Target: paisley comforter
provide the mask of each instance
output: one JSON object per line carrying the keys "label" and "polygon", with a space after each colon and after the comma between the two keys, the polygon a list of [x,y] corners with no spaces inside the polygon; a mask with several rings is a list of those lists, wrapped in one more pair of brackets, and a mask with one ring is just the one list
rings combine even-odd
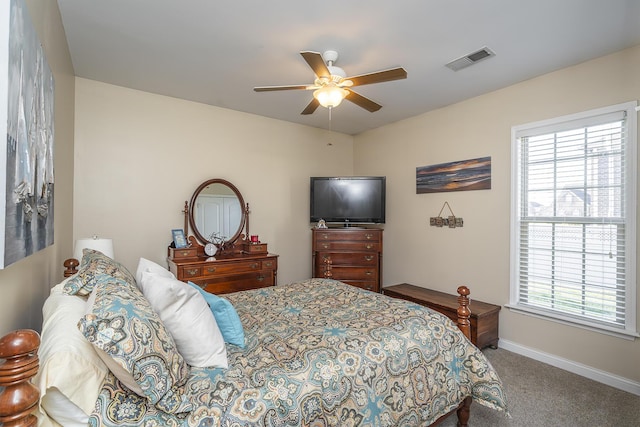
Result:
{"label": "paisley comforter", "polygon": [[501,382],[491,365],[479,350],[468,341],[453,322],[438,313],[419,305],[359,289],[333,280],[311,279],[302,282],[225,295],[233,304],[241,318],[246,338],[246,348],[227,345],[229,370],[193,368],[185,387],[193,407],[192,411],[176,415],[162,412],[147,400],[129,391],[109,373],[90,420],[93,426],[226,426],[425,426],[454,409],[466,396],[473,396],[474,401],[494,409],[506,411],[506,402]]}

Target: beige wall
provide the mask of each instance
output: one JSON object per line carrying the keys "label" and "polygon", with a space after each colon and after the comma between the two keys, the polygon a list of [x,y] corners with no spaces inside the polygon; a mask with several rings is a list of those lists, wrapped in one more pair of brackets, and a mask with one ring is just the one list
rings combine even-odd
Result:
{"label": "beige wall", "polygon": [[326,174],[352,174],[352,137],[239,112],[147,93],[78,78],[76,82],[76,100],[74,238],[96,235],[114,238],[115,258],[134,271],[141,256],[164,265],[172,228],[183,228],[182,206],[201,182],[213,178],[223,178],[233,183],[250,205],[250,231],[268,244],[269,251],[279,254],[278,284],[311,277],[311,238],[309,218],[309,176]]}
{"label": "beige wall", "polygon": [[54,165],[55,181],[54,198],[55,210],[54,245],[15,263],[0,271],[0,287],[2,294],[0,301],[0,336],[11,330],[22,328],[29,328],[40,330],[42,321],[42,305],[49,292],[51,285],[62,279],[62,264],[65,252],[69,252],[72,244],[72,211],[73,147],[74,75],[65,36],[56,2],[36,0],[27,0],[27,7],[55,80],[55,120]]}
{"label": "beige wall", "polygon": [[[354,143],[355,174],[387,175],[387,222],[385,227],[383,285],[407,282],[453,293],[458,284],[468,284],[474,298],[501,305],[509,302],[510,212],[510,132],[512,126],[633,100],[640,99],[640,46],[622,52],[559,71],[356,136]],[[500,337],[514,343],[639,382],[640,340],[630,341],[518,314],[503,308],[500,315]],[[492,157],[492,190],[428,194],[415,194],[415,171],[416,167],[485,156]],[[456,215],[463,218],[465,227],[456,229],[429,227],[429,217],[438,215],[446,200]]]}

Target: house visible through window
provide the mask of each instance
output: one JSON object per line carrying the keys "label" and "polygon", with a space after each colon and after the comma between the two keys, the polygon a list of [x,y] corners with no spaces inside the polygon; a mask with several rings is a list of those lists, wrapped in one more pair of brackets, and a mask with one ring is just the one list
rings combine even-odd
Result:
{"label": "house visible through window", "polygon": [[624,336],[636,336],[635,228],[636,224],[636,103],[627,103],[565,117],[514,127],[512,131],[512,189],[511,290],[510,308]]}

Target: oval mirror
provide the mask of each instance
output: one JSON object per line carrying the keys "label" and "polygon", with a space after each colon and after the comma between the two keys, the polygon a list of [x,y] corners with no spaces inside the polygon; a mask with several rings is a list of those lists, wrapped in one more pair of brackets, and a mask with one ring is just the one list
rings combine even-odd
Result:
{"label": "oval mirror", "polygon": [[211,179],[201,184],[195,191],[191,199],[189,207],[189,220],[191,228],[196,238],[203,244],[210,242],[213,237],[228,243],[234,243],[241,234],[246,220],[245,203],[239,190],[231,183],[222,179]]}

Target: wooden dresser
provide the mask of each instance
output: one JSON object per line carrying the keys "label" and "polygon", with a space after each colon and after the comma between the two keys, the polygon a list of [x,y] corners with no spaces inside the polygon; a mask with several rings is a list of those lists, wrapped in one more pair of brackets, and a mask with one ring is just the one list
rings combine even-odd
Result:
{"label": "wooden dresser", "polygon": [[371,229],[348,227],[340,228],[312,229],[312,255],[313,277],[330,278],[342,281],[348,284],[379,293],[381,288],[382,242],[382,229]]}
{"label": "wooden dresser", "polygon": [[[455,322],[457,322],[458,297],[453,295],[409,284],[405,283],[386,287],[382,290],[385,295],[410,301],[426,306],[445,315]],[[470,307],[471,315],[470,321],[471,325],[471,342],[481,349],[488,346],[494,348],[498,348],[499,334],[498,330],[500,306],[471,299]]]}
{"label": "wooden dresser", "polygon": [[185,282],[190,281],[201,286],[205,291],[215,294],[221,294],[276,285],[278,255],[272,254],[235,254],[230,257],[219,258],[198,256],[194,257],[173,257],[171,253],[167,260],[170,271],[180,280]]}

